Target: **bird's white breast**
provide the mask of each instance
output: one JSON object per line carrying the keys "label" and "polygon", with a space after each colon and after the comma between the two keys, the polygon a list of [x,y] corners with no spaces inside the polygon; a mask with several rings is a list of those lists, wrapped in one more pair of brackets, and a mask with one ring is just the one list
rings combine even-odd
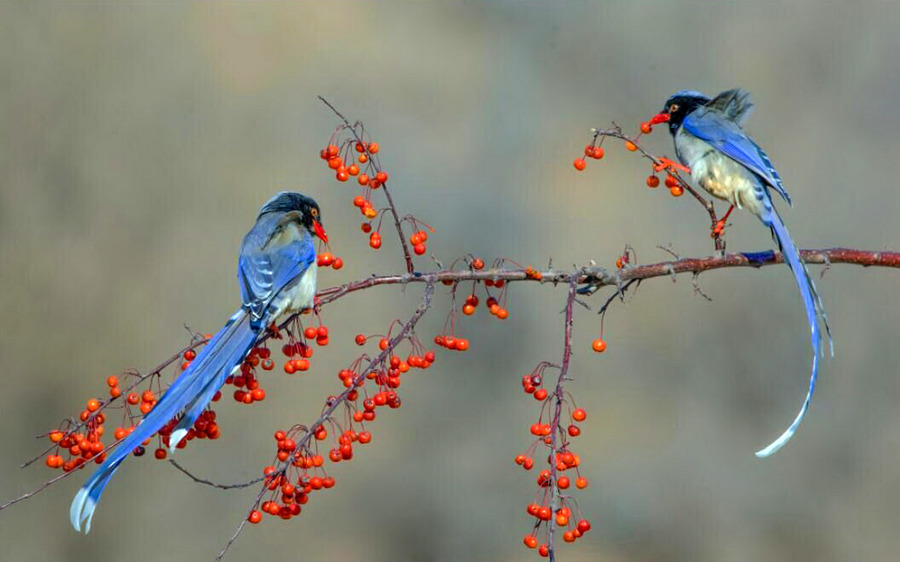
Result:
{"label": "bird's white breast", "polygon": [[688,133],[682,127],[675,136],[676,152],[681,162],[690,168],[693,182],[717,198],[724,200],[740,208],[745,208],[758,216],[764,211],[764,202],[759,195],[765,193],[757,178],[743,166],[714,148],[708,143]]}
{"label": "bird's white breast", "polygon": [[304,273],[299,276],[281,291],[274,304],[275,316],[276,318],[289,313],[296,313],[308,308],[312,308],[317,290],[317,265],[314,260]]}

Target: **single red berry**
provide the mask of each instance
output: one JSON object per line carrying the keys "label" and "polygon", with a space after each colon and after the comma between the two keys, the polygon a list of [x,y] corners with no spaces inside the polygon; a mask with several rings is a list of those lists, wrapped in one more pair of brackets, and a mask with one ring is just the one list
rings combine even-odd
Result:
{"label": "single red berry", "polygon": [[582,158],[577,158],[573,163],[574,166],[577,171],[583,171],[586,167],[586,161]]}

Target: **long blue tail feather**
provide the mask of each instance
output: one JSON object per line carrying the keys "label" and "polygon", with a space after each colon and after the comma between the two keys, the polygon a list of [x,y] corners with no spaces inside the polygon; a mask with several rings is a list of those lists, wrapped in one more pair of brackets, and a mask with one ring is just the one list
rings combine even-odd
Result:
{"label": "long blue tail feather", "polygon": [[251,327],[247,314],[241,308],[198,354],[189,367],[173,382],[154,407],[116,449],[110,452],[106,460],[88,479],[76,495],[70,507],[70,521],[76,531],[89,532],[92,518],[101,494],[118,467],[132,451],[184,409],[188,409],[177,425],[170,438],[170,445],[173,449],[191,426],[233,369],[241,363],[256,341],[258,335]]}
{"label": "long blue tail feather", "polygon": [[807,394],[798,414],[786,431],[768,446],[756,452],[756,456],[762,458],[770,456],[781,448],[793,437],[809,408],[817,379],[822,337],[819,327],[820,318],[825,328],[829,345],[833,356],[833,344],[830,330],[822,303],[810,274],[801,259],[799,253],[778,213],[773,208],[761,216],[762,221],[772,229],[773,236],[778,243],[786,263],[792,271],[803,301],[811,332],[811,345],[813,349],[813,357],[810,380]]}

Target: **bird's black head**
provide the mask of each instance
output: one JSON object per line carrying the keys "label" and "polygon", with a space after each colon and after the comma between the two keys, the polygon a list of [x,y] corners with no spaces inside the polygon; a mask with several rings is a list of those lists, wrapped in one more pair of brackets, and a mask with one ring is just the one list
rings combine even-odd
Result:
{"label": "bird's black head", "polygon": [[321,225],[321,215],[318,204],[311,198],[296,192],[281,192],[264,204],[259,213],[260,217],[268,213],[293,213],[297,216],[296,220],[310,232],[327,242],[327,236]]}
{"label": "bird's black head", "polygon": [[685,117],[695,110],[699,107],[704,106],[712,99],[698,91],[683,90],[674,94],[667,99],[660,115],[668,115],[667,120],[671,134],[674,135],[680,127]]}

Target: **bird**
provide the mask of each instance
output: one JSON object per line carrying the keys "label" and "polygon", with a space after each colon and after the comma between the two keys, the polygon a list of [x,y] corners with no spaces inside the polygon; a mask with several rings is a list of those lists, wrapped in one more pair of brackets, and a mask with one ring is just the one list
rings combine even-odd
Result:
{"label": "bird", "polygon": [[652,119],[652,123],[667,123],[679,161],[688,168],[693,182],[715,197],[728,202],[731,206],[716,228],[720,231],[734,207],[748,210],[768,227],[793,275],[802,299],[810,328],[813,353],[811,372],[807,394],[798,414],[788,428],[769,445],[755,453],[760,458],[768,457],[780,449],[793,437],[809,408],[817,379],[823,337],[818,322],[824,326],[832,357],[833,341],[825,310],[815,285],[782,219],[773,203],[772,192],[776,193],[792,206],[791,200],[778,173],[767,154],[744,131],[743,126],[753,108],[749,93],[737,87],[711,97],[694,90],[678,91],[667,99],[661,112]]}
{"label": "bird", "polygon": [[317,272],[315,236],[327,244],[328,238],[322,225],[319,207],[312,198],[293,192],[280,192],[263,205],[253,226],[244,238],[239,252],[237,273],[242,304],[219,332],[214,335],[185,370],[171,384],[153,408],[87,480],[77,493],[70,507],[70,520],[75,530],[87,534],[101,494],[117,469],[131,452],[175,417],[177,422],[170,436],[169,447],[173,451],[230,374],[237,370],[257,341],[280,316],[313,308],[317,285]]}

